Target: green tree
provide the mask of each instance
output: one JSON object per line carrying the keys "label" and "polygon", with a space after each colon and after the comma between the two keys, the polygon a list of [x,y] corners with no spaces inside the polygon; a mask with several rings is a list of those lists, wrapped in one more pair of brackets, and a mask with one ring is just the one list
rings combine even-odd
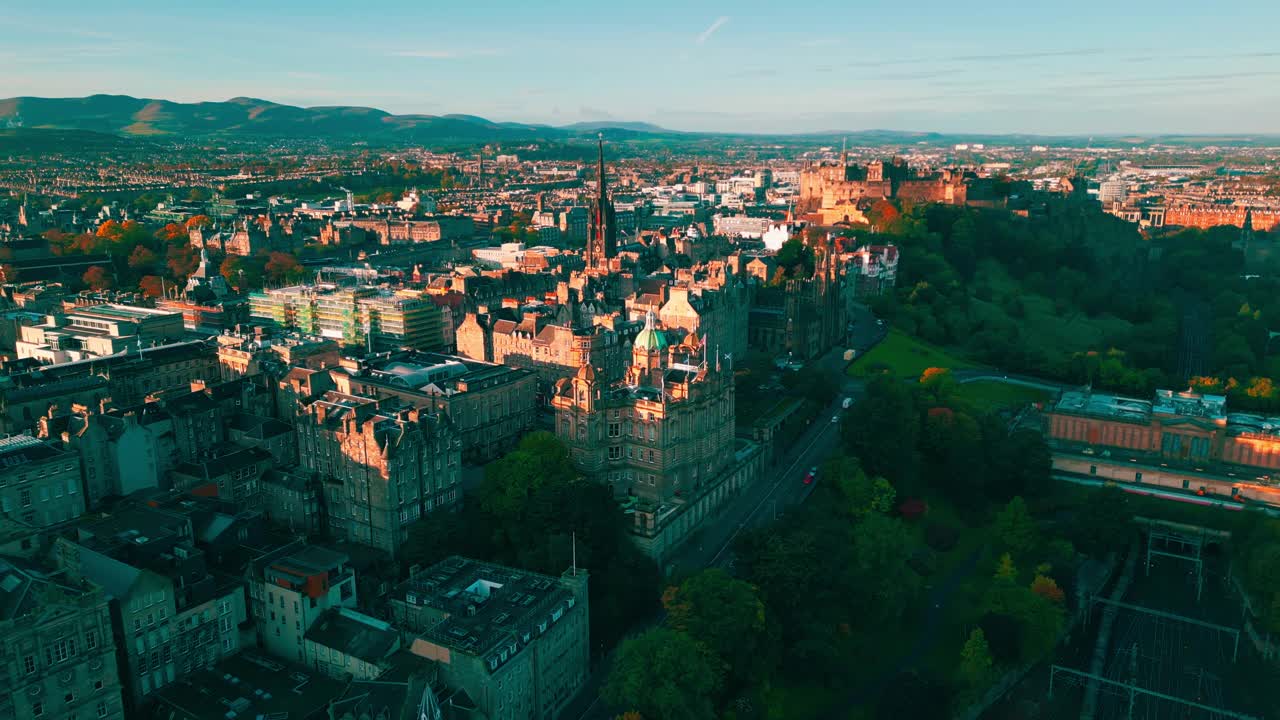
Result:
{"label": "green tree", "polygon": [[1011,499],[997,515],[994,528],[998,542],[1002,548],[1017,557],[1025,558],[1034,550],[1038,541],[1038,531],[1035,521],[1031,516],[1023,499],[1019,496]]}
{"label": "green tree", "polygon": [[896,492],[891,483],[880,477],[870,478],[862,469],[857,459],[844,455],[839,455],[832,458],[825,463],[822,470],[822,477],[831,481],[839,492],[846,512],[857,520],[872,512],[886,514],[891,512],[895,506]]}
{"label": "green tree", "polygon": [[774,257],[778,267],[784,271],[788,278],[806,278],[812,276],[815,268],[815,251],[799,237],[793,237],[785,242]]}
{"label": "green tree", "polygon": [[978,627],[972,630],[961,652],[959,672],[961,678],[971,689],[982,688],[990,681],[993,668],[993,660],[991,651],[982,628]]}
{"label": "green tree", "polygon": [[619,648],[614,665],[601,691],[602,697],[613,706],[636,711],[646,718],[661,718],[665,720],[712,720],[716,717],[713,701],[722,679],[719,663],[708,649],[684,633],[667,628],[654,628],[623,642]]}
{"label": "green tree", "polygon": [[766,678],[776,659],[776,639],[767,620],[765,607],[755,588],[745,582],[735,579],[722,570],[712,568],[699,572],[667,591],[663,600],[669,626],[688,635],[711,650],[727,670],[729,688],[742,688]]}
{"label": "green tree", "polygon": [[899,617],[908,601],[918,588],[918,577],[907,564],[914,541],[903,521],[873,512],[854,527],[853,535],[859,593],[863,596],[864,609],[868,616],[889,619]]}
{"label": "green tree", "polygon": [[1092,491],[1076,511],[1074,520],[1068,527],[1073,543],[1082,553],[1099,559],[1110,552],[1124,553],[1134,533],[1133,516],[1128,493],[1116,487],[1103,487]]}
{"label": "green tree", "polygon": [[916,395],[912,388],[888,377],[876,377],[867,384],[864,397],[849,410],[842,428],[845,445],[861,461],[863,469],[870,474],[887,478],[898,486],[908,485],[916,479],[919,463],[917,448],[920,426]]}

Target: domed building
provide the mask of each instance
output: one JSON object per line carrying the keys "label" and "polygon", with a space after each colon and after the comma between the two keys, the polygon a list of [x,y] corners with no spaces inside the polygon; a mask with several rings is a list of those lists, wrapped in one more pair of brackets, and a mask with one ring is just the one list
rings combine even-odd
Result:
{"label": "domed building", "polygon": [[[661,524],[661,508],[695,500],[722,480],[735,461],[735,419],[733,374],[729,362],[706,352],[706,346],[695,334],[664,329],[652,311],[646,314],[645,326],[633,340],[631,364],[622,381],[611,384],[601,381],[595,369],[584,365],[575,376],[556,383],[552,404],[556,412],[556,435],[568,445],[574,465],[590,478],[610,484],[619,500],[637,506],[637,524],[644,524],[643,532],[652,531]],[[685,532],[693,526],[686,521]]]}

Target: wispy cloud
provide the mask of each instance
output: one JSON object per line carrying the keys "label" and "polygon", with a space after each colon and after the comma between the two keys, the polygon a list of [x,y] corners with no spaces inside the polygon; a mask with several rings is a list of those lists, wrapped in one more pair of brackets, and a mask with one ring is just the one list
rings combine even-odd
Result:
{"label": "wispy cloud", "polygon": [[444,60],[480,57],[492,57],[502,54],[497,49],[449,49],[437,48],[435,49],[411,49],[394,51],[388,54],[395,57]]}
{"label": "wispy cloud", "polygon": [[696,45],[702,45],[708,40],[721,28],[729,22],[730,18],[726,16],[720,16],[715,20],[701,33],[697,36]]}

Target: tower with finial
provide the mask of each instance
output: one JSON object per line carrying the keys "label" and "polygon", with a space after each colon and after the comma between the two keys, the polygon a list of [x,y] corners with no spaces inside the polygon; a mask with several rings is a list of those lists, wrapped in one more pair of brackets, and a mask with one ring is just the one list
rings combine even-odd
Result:
{"label": "tower with finial", "polygon": [[584,258],[588,269],[608,270],[611,259],[616,255],[617,234],[615,210],[608,196],[603,153],[603,133],[598,138],[598,183],[597,196],[592,204],[591,224]]}

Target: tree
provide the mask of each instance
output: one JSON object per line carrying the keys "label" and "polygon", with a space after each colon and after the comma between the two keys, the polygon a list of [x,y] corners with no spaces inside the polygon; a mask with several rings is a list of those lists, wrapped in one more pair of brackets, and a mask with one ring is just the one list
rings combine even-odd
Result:
{"label": "tree", "polygon": [[278,252],[271,252],[264,268],[265,275],[273,282],[277,283],[296,279],[301,276],[304,271],[294,256],[288,253]]}
{"label": "tree", "polygon": [[144,275],[139,282],[139,288],[145,296],[156,298],[161,297],[164,289],[164,284],[161,277],[154,275]]}
{"label": "tree", "polygon": [[168,223],[155,232],[155,237],[163,243],[183,243],[187,242],[189,238],[188,229],[186,225],[178,223]]}
{"label": "tree", "polygon": [[1132,522],[1133,514],[1127,493],[1116,487],[1102,487],[1092,492],[1078,509],[1074,521],[1069,526],[1072,542],[1082,553],[1099,559],[1110,552],[1121,553],[1125,551],[1134,532]]}
{"label": "tree", "polygon": [[242,256],[228,255],[219,266],[219,272],[227,281],[231,285],[242,292],[248,289],[262,287],[265,274],[266,257],[261,255],[248,257]]}
{"label": "tree", "polygon": [[1010,554],[1006,552],[1000,556],[994,576],[996,580],[1012,584],[1016,583],[1018,571]]}
{"label": "tree", "polygon": [[94,290],[105,290],[111,288],[113,284],[113,280],[109,272],[101,266],[94,265],[89,267],[82,276],[82,281],[85,285]]}
{"label": "tree", "polygon": [[199,259],[198,253],[188,245],[170,245],[166,255],[167,265],[174,278],[184,281],[198,267]]}
{"label": "tree", "polygon": [[184,225],[189,234],[192,229],[199,228],[207,228],[213,225],[212,219],[206,215],[201,214],[190,217],[185,221]]}
{"label": "tree", "polygon": [[961,652],[959,672],[961,678],[972,689],[985,687],[991,677],[993,666],[993,660],[991,651],[982,628],[978,627],[972,630]]}
{"label": "tree", "polygon": [[527,500],[542,486],[572,482],[580,476],[569,459],[568,448],[549,432],[534,432],[525,436],[514,451],[485,466],[484,479],[477,494],[480,505],[486,510],[500,517],[511,517],[524,512]]}
{"label": "tree", "polygon": [[663,603],[667,611],[667,622],[670,627],[686,634],[712,651],[728,671],[728,687],[738,689],[765,678],[772,667],[777,649],[766,616],[765,607],[755,588],[745,582],[735,579],[722,570],[713,568],[695,574],[664,594]]}
{"label": "tree", "polygon": [[937,402],[945,402],[951,396],[954,391],[956,383],[955,379],[949,368],[931,367],[925,369],[920,378],[920,383],[930,398]]}
{"label": "tree", "polygon": [[830,459],[823,466],[822,477],[830,479],[840,493],[845,511],[856,520],[863,518],[868,513],[875,512],[886,514],[892,511],[896,498],[896,492],[892,485],[884,478],[867,476],[856,459],[845,455],[840,455]]}
{"label": "tree", "polygon": [[995,521],[995,532],[1001,547],[1016,556],[1025,558],[1036,547],[1038,532],[1035,522],[1030,515],[1024,500],[1019,496],[1011,499],[998,514]]}
{"label": "tree", "polygon": [[914,542],[903,521],[873,512],[855,526],[853,533],[858,588],[863,597],[864,609],[869,616],[884,619],[892,619],[900,616],[907,601],[918,588],[918,578],[906,563]]}
{"label": "tree", "polygon": [[1064,603],[1065,597],[1063,592],[1053,578],[1042,575],[1037,575],[1033,581],[1030,588],[1032,592],[1048,600],[1060,605]]}
{"label": "tree", "polygon": [[614,665],[601,691],[602,697],[612,705],[636,711],[646,718],[661,718],[665,720],[713,720],[715,716],[713,699],[720,686],[721,673],[717,662],[708,649],[685,634],[668,628],[654,628],[623,642],[618,651]]}
{"label": "tree", "polygon": [[139,244],[135,246],[128,259],[128,266],[133,269],[143,271],[152,269],[158,261],[158,256],[154,252],[144,245]]}
{"label": "tree", "polygon": [[917,448],[920,424],[916,398],[913,389],[889,377],[876,377],[868,383],[864,397],[848,411],[842,430],[845,445],[861,462],[863,468],[868,474],[886,477],[899,487],[915,481],[919,463]]}
{"label": "tree", "polygon": [[777,252],[775,259],[778,267],[785,271],[787,278],[807,278],[812,276],[815,268],[815,255],[813,249],[799,237],[793,237],[786,241]]}

